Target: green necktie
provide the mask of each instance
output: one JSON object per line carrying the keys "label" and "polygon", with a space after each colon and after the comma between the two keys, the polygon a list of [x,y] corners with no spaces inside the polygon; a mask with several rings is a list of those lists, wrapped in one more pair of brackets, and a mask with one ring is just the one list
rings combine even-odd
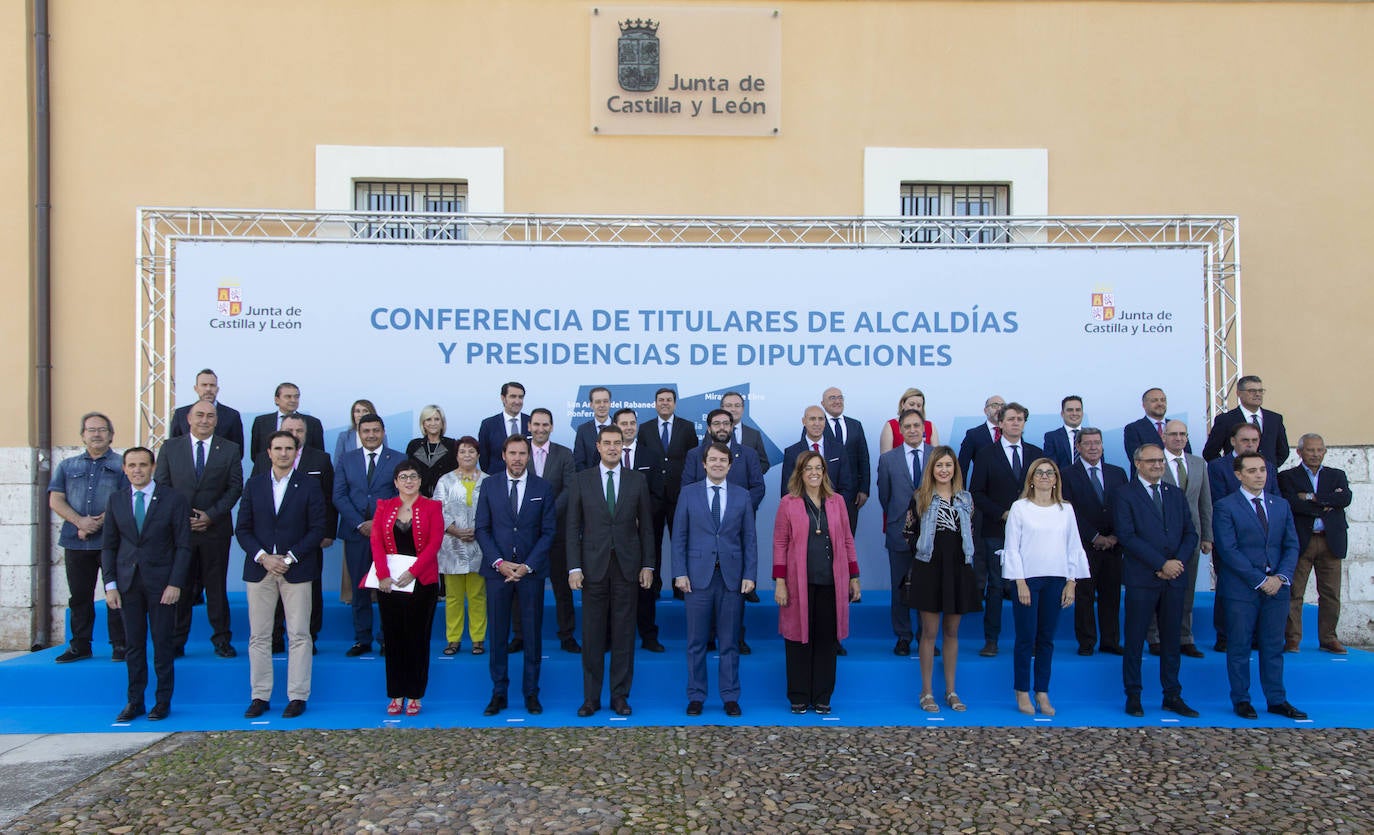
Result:
{"label": "green necktie", "polygon": [[607,471],[606,493],[606,497],[609,513],[613,516],[615,511],[616,495],[614,481],[614,471]]}
{"label": "green necktie", "polygon": [[141,490],[135,491],[134,504],[134,517],[137,531],[141,533],[144,523],[146,515],[145,500],[145,493]]}

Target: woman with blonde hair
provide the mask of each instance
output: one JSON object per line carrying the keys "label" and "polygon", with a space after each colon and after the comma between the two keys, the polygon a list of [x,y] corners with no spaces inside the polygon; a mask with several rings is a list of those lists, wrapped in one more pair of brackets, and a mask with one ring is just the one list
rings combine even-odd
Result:
{"label": "woman with blonde hair", "polygon": [[475,537],[476,508],[482,484],[488,477],[478,466],[479,454],[478,441],[469,435],[456,440],[458,468],[440,477],[432,497],[442,505],[445,524],[445,535],[437,557],[444,584],[446,646],[442,653],[451,657],[461,651],[461,643],[466,619],[474,656],[484,654],[487,627],[485,582],[479,571],[482,553]]}
{"label": "woman with blonde hair", "polygon": [[[879,450],[880,454],[888,451],[901,444],[903,437],[900,426],[900,416],[910,410],[919,410],[924,418],[926,414],[924,393],[919,389],[913,387],[905,390],[898,401],[897,418],[889,419],[884,426],[880,438]],[[938,435],[933,423],[926,419],[924,430],[924,443],[934,446],[939,444]]]}
{"label": "woman with blonde hair", "polygon": [[443,411],[438,405],[430,404],[421,408],[419,420],[421,435],[408,443],[405,454],[415,463],[421,475],[421,496],[432,497],[439,478],[457,468],[457,444],[455,440],[444,435],[446,428],[446,418]]}

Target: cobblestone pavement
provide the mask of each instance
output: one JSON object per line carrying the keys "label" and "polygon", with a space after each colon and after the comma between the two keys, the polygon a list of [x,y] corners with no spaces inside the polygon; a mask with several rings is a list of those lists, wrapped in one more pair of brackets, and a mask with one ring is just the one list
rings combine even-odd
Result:
{"label": "cobblestone pavement", "polygon": [[705,728],[384,730],[175,734],[36,807],[7,827],[7,832],[231,832],[336,833],[419,830],[427,832],[912,832],[1287,832],[1366,833],[1374,830],[1374,772],[1367,759],[1374,731],[1176,729],[812,728]]}

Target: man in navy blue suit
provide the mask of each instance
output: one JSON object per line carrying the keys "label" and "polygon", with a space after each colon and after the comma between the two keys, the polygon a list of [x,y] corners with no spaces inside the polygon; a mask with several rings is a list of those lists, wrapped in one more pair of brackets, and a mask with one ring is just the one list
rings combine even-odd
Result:
{"label": "man in navy blue suit", "polygon": [[966,433],[959,447],[958,462],[966,485],[971,481],[971,466],[978,451],[1000,440],[1001,432],[997,417],[1006,404],[1006,400],[999,395],[993,395],[986,398],[984,408],[985,422],[969,429]]}
{"label": "man in navy blue suit", "polygon": [[1287,459],[1290,451],[1282,414],[1262,408],[1265,389],[1259,376],[1248,375],[1240,378],[1237,383],[1237,407],[1218,416],[1214,422],[1204,447],[1202,457],[1209,462],[1233,450],[1230,440],[1234,426],[1245,423],[1255,426],[1262,432],[1258,451],[1272,464],[1282,465]]}
{"label": "man in navy blue suit", "polygon": [[885,516],[885,544],[889,557],[891,589],[891,621],[896,640],[893,652],[899,656],[910,656],[912,640],[918,637],[912,625],[911,609],[901,594],[901,585],[910,570],[914,556],[910,546],[903,533],[909,503],[920,480],[932,448],[923,441],[924,417],[920,410],[908,409],[901,414],[898,421],[904,443],[880,455],[877,470],[878,499]]}
{"label": "man in navy blue suit", "polygon": [[328,533],[326,508],[320,483],[297,468],[298,441],[293,431],[281,430],[268,437],[269,470],[251,476],[245,485],[236,528],[237,541],[246,554],[242,575],[247,593],[250,624],[249,650],[251,701],[243,716],[254,719],[269,709],[273,683],[272,651],[273,623],[279,602],[283,606],[289,644],[287,704],[282,717],[295,718],[304,713],[311,689],[313,640],[311,636],[312,582],[318,577],[321,542]]}
{"label": "man in navy blue suit", "polygon": [[826,415],[825,434],[838,440],[844,450],[849,471],[850,492],[847,503],[851,532],[856,532],[859,510],[868,499],[872,478],[869,451],[862,424],[858,421],[844,415],[845,400],[842,391],[835,386],[824,390],[821,403]]}
{"label": "man in navy blue suit", "polygon": [[797,458],[804,452],[810,450],[819,452],[825,459],[832,489],[844,497],[847,503],[851,503],[854,495],[846,453],[841,445],[825,431],[826,421],[825,412],[818,406],[813,405],[806,408],[803,419],[803,435],[801,440],[785,449],[781,470],[780,495],[787,495],[787,486],[793,472]]}
{"label": "man in navy blue suit", "polygon": [[273,412],[259,415],[254,419],[251,429],[249,448],[249,460],[255,460],[266,451],[269,437],[272,433],[281,429],[281,422],[287,415],[298,414],[305,419],[307,426],[307,446],[324,451],[323,429],[321,421],[317,418],[299,411],[301,396],[300,388],[296,384],[289,382],[282,382],[276,388],[274,394],[274,404],[276,408]]}
{"label": "man in navy blue suit", "polygon": [[698,482],[707,477],[703,456],[713,443],[723,444],[733,453],[728,477],[731,482],[745,488],[750,495],[751,509],[756,512],[766,494],[761,467],[754,450],[738,443],[734,438],[734,422],[729,412],[723,409],[715,409],[708,414],[706,437],[701,444],[688,453],[684,463],[682,486]]}
{"label": "man in navy blue suit", "polygon": [[1081,427],[1078,434],[1078,463],[1065,467],[1062,472],[1064,498],[1073,506],[1081,544],[1088,557],[1091,578],[1076,583],[1074,620],[1079,655],[1092,656],[1095,643],[1106,654],[1124,655],[1120,640],[1120,614],[1122,571],[1122,553],[1114,525],[1112,506],[1115,495],[1129,484],[1125,469],[1104,462],[1102,430],[1092,427]]}
{"label": "man in navy blue suit", "polygon": [[1183,490],[1163,481],[1165,458],[1163,447],[1146,442],[1136,448],[1133,464],[1138,474],[1114,497],[1113,514],[1116,535],[1124,550],[1123,575],[1126,588],[1125,639],[1123,673],[1127,715],[1143,717],[1141,664],[1146,634],[1152,616],[1157,618],[1161,646],[1160,677],[1163,694],[1162,709],[1193,719],[1199,714],[1183,701],[1179,679],[1181,626],[1188,559],[1194,558],[1199,541]]}
{"label": "man in navy blue suit", "polygon": [[524,642],[522,688],[526,710],[531,714],[541,714],[543,709],[538,697],[542,646],[543,589],[557,523],[556,499],[549,483],[529,471],[530,441],[517,435],[507,438],[502,452],[503,470],[487,480],[479,496],[474,533],[483,555],[479,571],[485,577],[489,628],[498,639],[492,642],[489,665],[493,693],[483,715],[492,716],[506,708],[509,679],[507,647],[503,637],[509,633],[512,605],[520,607]]}
{"label": "man in navy blue suit", "polygon": [[[1207,463],[1208,483],[1214,509],[1219,501],[1239,489],[1240,483],[1233,468],[1236,455],[1257,452],[1262,434],[1253,426],[1244,422],[1233,424],[1230,443],[1233,451]],[[1226,653],[1228,644],[1228,631],[1224,597],[1217,595],[1214,599],[1214,626],[1217,637],[1213,650]],[[1276,474],[1277,468],[1269,461],[1264,492],[1277,496],[1280,492]],[[1219,574],[1221,570],[1219,556],[1212,550],[1212,563],[1214,571]]]}
{"label": "man in navy blue suit", "polygon": [[1083,401],[1080,396],[1071,394],[1061,399],[1061,416],[1064,425],[1044,434],[1042,445],[1046,455],[1052,459],[1062,471],[1077,461],[1077,443],[1084,415]]}
{"label": "man in navy blue suit", "polygon": [[385,432],[383,419],[374,413],[359,418],[358,433],[363,446],[348,452],[341,458],[334,485],[334,505],[339,517],[338,538],[343,539],[346,564],[353,584],[352,607],[355,642],[345,654],[350,657],[360,656],[370,651],[373,634],[372,590],[358,587],[372,566],[370,536],[373,516],[379,499],[395,497],[397,492],[393,477],[395,467],[405,458],[401,452],[382,446]]}
{"label": "man in navy blue suit", "polygon": [[503,384],[501,388],[502,412],[484,419],[480,424],[478,433],[479,465],[484,472],[494,475],[502,469],[501,451],[507,438],[514,434],[529,437],[528,427],[530,416],[522,411],[525,397],[525,388],[520,382],[511,381]]}
{"label": "man in navy blue suit", "polygon": [[[207,400],[215,406],[217,418],[213,434],[239,445],[240,450],[244,449],[244,439],[241,415],[238,411],[218,401],[217,396],[219,388],[216,374],[212,369],[206,368],[198,372],[195,380],[194,389],[198,400]],[[176,408],[169,429],[169,437],[173,438],[186,435],[189,431],[188,415],[192,404]]]}
{"label": "man in navy blue suit", "polygon": [[1002,617],[1003,600],[1010,597],[1008,586],[1003,579],[999,552],[1004,546],[1006,520],[1012,505],[1023,493],[1027,468],[1045,453],[1038,447],[1024,441],[1023,434],[1029,411],[1019,403],[1012,402],[1005,405],[998,414],[999,441],[981,448],[974,458],[970,490],[981,521],[977,534],[982,537],[980,550],[975,559],[975,572],[986,578],[984,620],[985,643],[979,654],[984,657],[997,656]]}
{"label": "man in navy blue suit", "polygon": [[1291,581],[1299,555],[1297,536],[1289,503],[1265,491],[1269,465],[1258,451],[1236,455],[1233,466],[1241,487],[1216,504],[1213,522],[1215,537],[1214,548],[1220,559],[1217,595],[1225,598],[1229,642],[1226,667],[1235,714],[1250,720],[1258,717],[1250,701],[1250,657],[1252,637],[1258,642],[1260,681],[1269,712],[1293,719],[1307,719],[1307,715],[1288,702],[1283,681],[1283,650],[1285,626],[1289,612]]}
{"label": "man in navy blue suit", "polygon": [[[1128,460],[1133,462],[1135,449],[1146,442],[1162,446],[1164,439],[1164,426],[1167,419],[1167,396],[1162,389],[1155,387],[1146,390],[1142,396],[1141,402],[1145,413],[1143,417],[1125,426],[1123,432],[1124,447]],[[1185,452],[1192,453],[1190,442],[1185,448]],[[1132,475],[1134,475],[1134,464],[1132,464]]]}
{"label": "man in navy blue suit", "polygon": [[596,445],[597,435],[602,427],[610,424],[612,420],[611,414],[612,392],[602,385],[591,389],[589,393],[589,401],[594,416],[576,427],[573,454],[575,471],[581,471],[596,465],[599,460]]}
{"label": "man in navy blue suit", "polygon": [[[757,573],[757,539],[754,521],[754,509],[748,492],[727,479],[735,456],[726,444],[713,440],[704,451],[705,479],[682,487],[672,535],[671,566],[675,586],[684,593],[687,636],[688,696],[687,716],[701,715],[707,687],[706,652],[712,626],[719,637],[718,689],[726,715],[740,716],[739,635],[742,626],[744,595],[754,589]],[[729,421],[727,412],[716,410]]]}

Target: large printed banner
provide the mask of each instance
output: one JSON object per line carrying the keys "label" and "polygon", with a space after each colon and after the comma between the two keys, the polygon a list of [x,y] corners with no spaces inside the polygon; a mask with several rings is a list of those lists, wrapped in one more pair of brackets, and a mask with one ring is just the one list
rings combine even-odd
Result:
{"label": "large printed banner", "polygon": [[[592,385],[609,386],[615,402],[651,417],[654,389],[667,384],[680,392],[679,413],[703,426],[705,415],[728,389],[745,392],[748,421],[766,434],[775,463],[800,434],[802,412],[834,384],[846,394],[846,414],[865,423],[876,473],[879,435],[904,388],[922,388],[940,439],[957,447],[965,431],[982,420],[981,405],[993,393],[1030,407],[1029,440],[1059,425],[1059,399],[1070,392],[1084,397],[1088,424],[1103,428],[1109,460],[1124,464],[1120,428],[1141,416],[1140,395],[1154,385],[1167,391],[1171,415],[1187,419],[1199,448],[1204,430],[1203,254],[1195,249],[1011,249],[1005,250],[759,249],[187,241],[176,246],[176,384],[180,403],[203,366],[219,372],[222,399],[250,417],[271,410],[274,385],[287,379],[302,387],[301,409],[323,419],[330,451],[354,399],[370,398],[387,420],[390,445],[400,448],[416,434],[419,408],[433,402],[445,409],[449,435],[474,434],[481,419],[498,411],[501,383],[516,380],[527,388],[526,409],[544,405],[555,413],[555,440],[571,445],[574,426],[591,415],[585,398]],[[861,515],[858,543],[870,587],[887,586],[877,496]],[[780,469],[773,467],[759,522],[769,527],[780,488]]]}

